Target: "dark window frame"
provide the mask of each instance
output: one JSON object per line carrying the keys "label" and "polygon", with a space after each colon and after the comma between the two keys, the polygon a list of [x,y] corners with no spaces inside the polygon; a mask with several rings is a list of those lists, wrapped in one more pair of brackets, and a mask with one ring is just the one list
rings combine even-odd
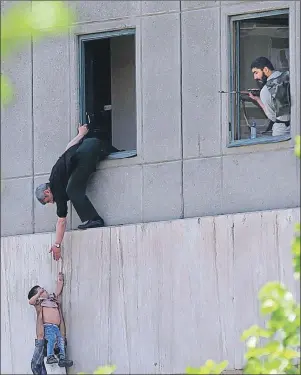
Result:
{"label": "dark window frame", "polygon": [[[239,89],[236,82],[239,82],[239,69],[235,68],[240,66],[239,45],[239,41],[240,37],[239,32],[239,21],[250,19],[258,19],[258,18],[285,14],[289,16],[291,11],[287,8],[282,9],[270,10],[260,12],[248,13],[246,14],[232,15],[228,17],[229,37],[228,35],[229,57],[229,92]],[[239,94],[232,95],[229,95],[228,103],[229,117],[229,133],[227,147],[236,147],[249,145],[262,144],[277,143],[290,140],[291,138],[291,133],[286,135],[276,136],[265,136],[253,139],[235,139],[235,131],[240,135],[240,111]],[[237,128],[235,130],[233,125],[236,124]],[[237,116],[236,120],[234,116]],[[289,28],[291,27],[289,23]]]}
{"label": "dark window frame", "polygon": [[[86,122],[86,106],[85,83],[85,43],[95,40],[112,38],[115,37],[130,35],[136,35],[136,28],[126,28],[126,29],[107,31],[103,32],[78,35],[79,66],[78,73],[79,91],[78,89],[79,105],[79,116],[81,124]],[[126,158],[133,157],[137,156],[137,145],[135,150],[121,151],[111,153],[108,157],[108,159],[121,159]],[[136,101],[137,103],[137,96]],[[137,138],[137,131],[136,136]]]}

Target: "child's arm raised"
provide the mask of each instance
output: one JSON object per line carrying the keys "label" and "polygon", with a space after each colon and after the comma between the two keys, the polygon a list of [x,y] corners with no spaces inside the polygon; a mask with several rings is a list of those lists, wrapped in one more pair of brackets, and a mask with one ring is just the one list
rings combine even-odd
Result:
{"label": "child's arm raised", "polygon": [[62,272],[59,272],[57,282],[56,291],[55,293],[56,297],[60,296],[62,292],[64,283],[64,276]]}
{"label": "child's arm raised", "polygon": [[29,299],[29,304],[32,305],[36,305],[36,303],[39,297],[40,297],[44,290],[43,288],[40,288],[38,292],[33,297]]}

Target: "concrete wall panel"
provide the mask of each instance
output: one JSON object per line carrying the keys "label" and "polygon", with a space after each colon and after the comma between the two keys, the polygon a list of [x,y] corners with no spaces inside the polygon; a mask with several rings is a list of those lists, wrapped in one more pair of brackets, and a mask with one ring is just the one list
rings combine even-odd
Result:
{"label": "concrete wall panel", "polygon": [[222,206],[223,212],[229,213],[238,212],[242,212],[265,209],[297,207],[300,203],[300,198],[299,183],[297,179],[297,161],[295,156],[293,150],[280,150],[276,152],[262,152],[231,156],[224,156],[223,161],[223,189]]}
{"label": "concrete wall panel", "polygon": [[[111,347],[109,329],[110,331],[110,317],[111,293],[110,283],[111,277],[110,244],[110,229],[106,228],[101,230],[78,231],[68,233],[67,239],[64,249],[64,268],[66,275],[66,286],[63,304],[67,328],[69,357],[74,360],[74,366],[71,371],[75,373],[81,371],[92,373],[99,365],[109,363]],[[93,347],[89,345],[94,336],[96,340],[93,343]],[[83,330],[75,329],[82,326]]]}
{"label": "concrete wall panel", "polygon": [[[31,374],[30,363],[33,353],[35,342],[34,343],[36,329],[35,322],[36,314],[34,308],[29,305],[27,296],[29,291],[33,286],[38,284],[53,292],[54,284],[54,276],[51,271],[56,269],[55,265],[51,263],[51,258],[48,252],[51,237],[49,233],[41,235],[9,237],[1,239],[1,250],[2,248],[1,260],[6,281],[7,298],[5,301],[3,295],[1,295],[1,304],[9,307],[9,319],[5,326],[11,331],[12,344],[10,348],[12,359],[12,374]],[[9,342],[3,342],[3,337],[1,337],[1,348],[3,345],[9,345]],[[11,326],[7,327],[8,321]],[[3,360],[1,356],[1,364]]]}
{"label": "concrete wall panel", "polygon": [[9,310],[8,296],[8,292],[7,290],[9,281],[5,266],[4,259],[3,255],[1,253],[1,301],[5,301],[1,305],[1,374],[13,374],[13,368],[12,347],[11,336],[12,330],[11,330]]}
{"label": "concrete wall panel", "polygon": [[222,181],[221,177],[222,163],[221,158],[206,158],[204,159],[188,160],[184,161],[183,172],[183,184],[184,206],[184,217],[188,217],[210,215],[215,215],[222,212],[221,202],[222,190]]}
{"label": "concrete wall panel", "polygon": [[32,178],[20,178],[18,179],[12,179],[1,181],[1,236],[8,236],[18,234],[33,233],[33,215]]}
{"label": "concrete wall panel", "polygon": [[[167,233],[166,238],[173,237],[175,247],[169,255],[169,259],[164,257],[162,262],[164,266],[171,263],[169,273],[173,284],[171,296],[173,311],[171,318],[173,323],[172,343],[172,373],[178,373],[185,368],[184,363],[197,368],[209,358],[216,360],[221,359],[221,334],[219,310],[219,297],[217,291],[217,273],[214,248],[213,243],[215,239],[214,226],[214,220],[211,216],[200,220],[190,219],[175,222],[170,228],[173,232],[166,229]],[[189,342],[195,349],[191,351]],[[211,338],[204,342],[203,337]],[[200,298],[194,298],[197,294]]]}
{"label": "concrete wall panel", "polygon": [[[1,72],[11,81],[13,93],[13,99],[8,106],[1,108],[1,178],[24,177],[32,174],[33,155],[32,154],[32,65],[31,42],[29,39],[19,51],[14,51],[13,55],[1,61]],[[1,13],[5,13],[11,2],[7,1],[1,3]],[[30,4],[30,2],[25,2],[24,3]]]}
{"label": "concrete wall panel", "polygon": [[279,253],[280,273],[280,279],[294,294],[299,302],[300,304],[300,283],[296,283],[291,270],[291,259],[287,255],[287,244],[291,242],[291,240],[295,234],[294,223],[300,221],[300,212],[294,209],[289,210],[282,210],[277,213],[276,222],[278,230],[278,249]]}
{"label": "concrete wall panel", "polygon": [[[127,167],[104,169],[99,170],[92,176],[87,189],[87,194],[98,212],[103,218],[107,225],[115,225],[141,222],[142,214],[142,166],[134,166],[132,167]],[[76,228],[80,222],[76,211],[72,207],[72,227]]]}
{"label": "concrete wall panel", "polygon": [[182,169],[181,162],[173,162],[169,163],[146,165],[143,168],[143,222],[175,219],[181,217],[182,196]]}
{"label": "concrete wall panel", "polygon": [[[234,366],[239,369],[244,360],[244,346],[237,345],[240,339],[242,332],[254,324],[254,316],[260,316],[258,300],[249,301],[249,295],[256,295],[262,286],[268,281],[277,280],[279,267],[278,260],[274,255],[278,253],[276,238],[275,240],[276,216],[274,212],[258,213],[251,214],[237,214],[234,218],[234,263],[233,268],[234,276],[234,319],[236,323],[234,328],[235,350]],[[250,307],[241,314],[241,307],[248,305]],[[264,319],[257,317],[257,321],[261,326]],[[248,239],[243,235],[248,232]],[[266,249],[263,251],[258,249]]]}
{"label": "concrete wall panel", "polygon": [[[138,322],[140,313],[138,297],[139,284],[138,273],[139,266],[138,259],[138,253],[141,252],[141,226],[116,227],[111,229],[111,235],[110,244],[111,250],[110,265],[110,293],[111,297],[110,326],[110,362],[122,364],[118,368],[117,373],[121,374],[130,373],[139,373],[143,368],[139,371],[136,363],[144,359],[139,356],[139,343],[143,341],[144,333],[142,328]],[[137,319],[131,319],[134,315]]]}
{"label": "concrete wall panel", "polygon": [[142,1],[142,15],[145,15],[157,13],[163,13],[173,11],[179,11],[180,9],[180,1],[178,0],[164,1],[159,1],[155,0],[157,1]]}
{"label": "concrete wall panel", "polygon": [[79,23],[113,19],[129,17],[138,16],[140,13],[140,1],[93,1],[68,1],[69,6],[75,11],[76,21]]}
{"label": "concrete wall panel", "polygon": [[143,126],[142,124],[143,154],[144,160],[150,162],[173,160],[181,158],[181,131],[180,74],[180,27],[178,14],[170,14],[143,18],[142,21],[142,69],[143,83],[142,87],[143,107]]}
{"label": "concrete wall panel", "polygon": [[220,154],[220,148],[221,136],[219,94],[219,53],[220,48],[219,41],[220,28],[219,15],[219,8],[205,9],[183,13],[182,18],[182,45],[183,50],[182,54],[183,74],[183,148],[184,158],[193,157],[206,157]]}
{"label": "concrete wall panel", "polygon": [[70,119],[69,102],[69,41],[68,36],[43,39],[43,42],[34,42],[33,49],[33,106],[34,110],[33,114],[34,128],[34,170],[35,174],[50,173],[52,167],[60,155],[64,152],[69,139],[69,123]]}
{"label": "concrete wall panel", "polygon": [[182,10],[189,10],[203,8],[211,7],[215,7],[220,5],[221,1],[208,1],[190,0],[181,0],[181,6]]}
{"label": "concrete wall panel", "polygon": [[231,350],[231,348],[235,348],[237,344],[237,339],[235,335],[235,329],[236,323],[235,319],[228,319],[229,316],[232,316],[234,309],[234,300],[235,296],[234,291],[234,261],[234,215],[224,215],[215,217],[214,224],[214,230],[216,234],[215,238],[216,242],[216,274],[218,281],[218,291],[221,331],[220,340],[221,346],[222,360],[226,359],[231,363],[235,363],[235,350]]}
{"label": "concrete wall panel", "polygon": [[[8,306],[7,315],[3,314],[3,328],[7,338],[12,334],[5,353],[12,356],[12,373],[30,373],[30,361],[34,348],[35,326],[35,314],[33,308],[28,305],[27,296],[29,289],[36,284],[40,284],[50,291],[54,289],[56,276],[61,267],[65,274],[63,309],[67,327],[69,357],[74,358],[75,364],[70,373],[91,372],[99,365],[114,363],[119,367],[117,373],[182,373],[187,365],[198,366],[210,357],[217,361],[225,358],[229,360],[229,370],[243,367],[242,353],[244,345],[239,338],[242,331],[255,322],[261,322],[258,312],[257,293],[262,284],[269,280],[282,280],[295,294],[297,282],[292,279],[290,244],[294,221],[301,220],[298,209],[179,220],[167,222],[69,232],[65,238],[63,252],[64,259],[63,264],[54,262],[48,252],[54,234],[40,234],[2,238],[2,290],[1,301],[3,306]],[[2,369],[9,369],[8,359],[2,359]]]}

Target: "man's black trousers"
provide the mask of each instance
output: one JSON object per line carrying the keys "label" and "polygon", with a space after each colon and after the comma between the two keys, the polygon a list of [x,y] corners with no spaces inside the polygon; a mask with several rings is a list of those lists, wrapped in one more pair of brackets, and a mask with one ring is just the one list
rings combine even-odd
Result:
{"label": "man's black trousers", "polygon": [[108,155],[107,148],[102,141],[96,138],[86,138],[78,148],[72,159],[72,163],[74,166],[73,171],[69,179],[66,191],[69,198],[82,222],[95,219],[99,216],[94,207],[86,195],[86,190],[88,181],[91,174],[96,171],[96,166],[99,161],[104,159]]}

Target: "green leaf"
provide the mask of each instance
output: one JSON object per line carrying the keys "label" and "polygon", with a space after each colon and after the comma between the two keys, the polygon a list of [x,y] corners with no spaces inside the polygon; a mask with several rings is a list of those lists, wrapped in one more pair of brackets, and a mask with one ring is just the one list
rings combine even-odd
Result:
{"label": "green leaf", "polygon": [[218,364],[211,360],[207,360],[204,366],[202,366],[199,368],[187,367],[186,370],[186,374],[221,374],[221,372],[225,370],[225,369],[228,365],[228,361],[222,361],[222,362]]}
{"label": "green leaf", "polygon": [[263,337],[267,338],[271,336],[272,333],[268,330],[262,328],[257,325],[253,325],[248,329],[244,331],[241,337],[241,340],[244,341],[250,337],[252,336],[259,337]]}
{"label": "green leaf", "polygon": [[298,158],[300,158],[301,152],[301,146],[300,139],[300,135],[299,135],[295,137],[295,153]]}
{"label": "green leaf", "polygon": [[5,75],[1,74],[1,104],[4,105],[6,104],[12,99],[13,95],[12,88],[11,84],[9,80]]}
{"label": "green leaf", "polygon": [[111,374],[115,371],[117,367],[114,365],[110,366],[105,366],[99,367],[92,373],[95,374]]}
{"label": "green leaf", "polygon": [[5,57],[21,46],[25,43],[30,41],[31,37],[38,39],[52,34],[57,35],[67,31],[71,23],[75,18],[73,14],[63,1],[31,1],[33,2],[18,3],[11,7],[1,18],[1,56]]}

